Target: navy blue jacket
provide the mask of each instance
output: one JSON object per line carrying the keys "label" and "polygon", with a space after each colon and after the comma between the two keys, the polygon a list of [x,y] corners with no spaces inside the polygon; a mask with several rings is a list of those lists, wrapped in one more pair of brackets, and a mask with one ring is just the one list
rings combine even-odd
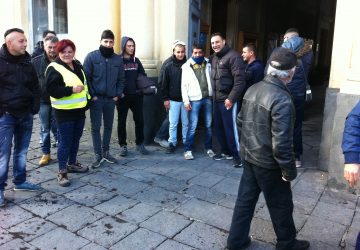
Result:
{"label": "navy blue jacket", "polygon": [[112,98],[116,96],[121,96],[123,92],[125,84],[125,76],[123,62],[122,57],[114,53],[111,57],[107,58],[104,57],[98,49],[89,53],[86,57],[83,66],[86,76],[90,94],[93,98],[94,96],[101,97],[99,96],[105,97]]}
{"label": "navy blue jacket", "polygon": [[357,104],[348,115],[345,122],[345,126],[343,134],[342,148],[345,160],[345,164],[354,163],[360,163],[360,100]]}
{"label": "navy blue jacket", "polygon": [[261,60],[255,59],[257,60],[255,60],[246,66],[245,70],[246,84],[246,90],[251,86],[256,83],[261,81],[264,77],[264,66]]}

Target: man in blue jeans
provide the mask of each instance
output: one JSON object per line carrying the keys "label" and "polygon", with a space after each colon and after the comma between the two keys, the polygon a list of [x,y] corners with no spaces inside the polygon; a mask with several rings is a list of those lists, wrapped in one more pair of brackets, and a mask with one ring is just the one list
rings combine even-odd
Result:
{"label": "man in blue jeans", "polygon": [[[109,147],[112,131],[115,106],[116,102],[123,94],[125,80],[125,76],[122,58],[118,55],[114,53],[114,33],[110,30],[103,30],[101,37],[99,49],[89,53],[85,59],[84,64],[84,70],[87,77],[90,95],[92,96],[92,102],[90,106],[91,131],[94,151],[95,155],[95,159],[92,165],[93,169],[99,167],[103,161],[110,163],[116,163],[117,161],[109,152]],[[102,118],[104,122],[103,138],[101,138],[100,131]]]}
{"label": "man in blue jeans", "polygon": [[42,142],[41,147],[42,153],[42,157],[39,162],[39,165],[42,166],[47,165],[51,160],[50,149],[51,145],[50,138],[50,132],[52,128],[54,120],[53,117],[53,113],[50,100],[50,96],[46,90],[45,73],[46,69],[50,62],[54,61],[57,56],[55,50],[58,39],[57,37],[51,37],[49,38],[45,38],[44,45],[44,53],[32,59],[32,64],[33,64],[37,74],[39,82],[41,95],[40,100],[40,107],[39,116],[41,128],[40,134]]}
{"label": "man in blue jeans", "polygon": [[189,125],[184,146],[184,156],[186,160],[190,160],[194,159],[192,152],[192,148],[195,134],[199,118],[200,110],[202,109],[204,113],[206,131],[204,144],[206,153],[209,157],[213,157],[215,155],[212,149],[212,90],[210,78],[211,65],[208,59],[204,57],[203,48],[197,45],[193,45],[192,50],[192,57],[184,64],[182,66],[181,89],[182,97],[185,108],[189,113]]}
{"label": "man in blue jeans", "polygon": [[12,147],[12,143],[14,143],[13,160],[13,176],[14,190],[22,190],[35,191],[41,188],[36,185],[26,181],[26,159],[32,133],[33,119],[33,114],[37,113],[39,109],[39,89],[37,76],[34,68],[32,64],[30,55],[26,52],[27,40],[22,29],[14,28],[6,31],[4,35],[5,42],[0,49],[0,147],[0,207],[5,205],[4,191],[8,176],[9,164]]}

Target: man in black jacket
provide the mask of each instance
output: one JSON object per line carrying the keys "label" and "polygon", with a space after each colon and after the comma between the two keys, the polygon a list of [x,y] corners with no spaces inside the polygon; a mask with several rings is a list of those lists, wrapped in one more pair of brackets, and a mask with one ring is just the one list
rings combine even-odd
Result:
{"label": "man in black jacket", "polygon": [[[41,146],[42,153],[43,155],[38,164],[41,166],[47,165],[51,161],[50,150],[51,143],[50,142],[50,132],[55,125],[55,132],[57,129],[55,123],[52,109],[50,101],[50,95],[46,92],[45,72],[50,62],[54,61],[57,56],[55,50],[58,39],[57,37],[50,37],[45,39],[44,46],[44,53],[32,59],[33,64],[37,74],[40,86],[40,91],[41,95],[40,100],[40,105],[39,116],[41,129],[40,134],[42,143]],[[57,141],[57,132],[54,133],[55,141]]]}
{"label": "man in black jacket", "polygon": [[56,36],[56,33],[53,31],[49,30],[45,30],[42,35],[43,40],[37,42],[33,52],[31,55],[32,58],[34,58],[38,56],[43,54],[44,52],[44,48],[45,40],[50,39]]}
{"label": "man in black jacket", "polygon": [[295,110],[290,93],[286,86],[291,80],[294,74],[297,61],[296,55],[286,48],[279,48],[274,50],[270,57],[267,74],[263,80],[248,89],[243,99],[242,108],[237,119],[238,128],[241,133],[241,146],[240,153],[243,163],[244,169],[240,184],[228,239],[228,246],[229,250],[238,249],[244,249],[252,243],[249,234],[251,221],[260,192],[263,192],[264,196],[272,221],[277,238],[276,250],[300,250],[309,248],[309,241],[296,240],[296,231],[292,215],[293,209],[291,186],[290,182],[296,178],[297,174],[293,149],[293,126],[295,118]]}
{"label": "man in black jacket", "polygon": [[211,44],[212,48],[215,52],[211,61],[211,78],[214,104],[213,107],[214,111],[213,112],[214,132],[221,147],[221,152],[213,157],[214,160],[233,159],[233,167],[241,167],[241,161],[238,153],[239,151],[239,139],[235,124],[237,114],[239,110],[238,106],[246,87],[245,76],[245,64],[239,54],[228,46],[223,35],[219,33],[214,33],[211,37]]}
{"label": "man in black jacket", "polygon": [[27,40],[22,29],[13,28],[6,31],[4,35],[5,42],[0,49],[0,147],[0,206],[5,205],[4,192],[8,175],[10,157],[12,149],[12,143],[14,143],[13,160],[13,176],[14,190],[24,190],[35,191],[40,189],[40,187],[29,182],[26,182],[26,161],[27,153],[31,138],[33,122],[33,114],[38,113],[39,105],[38,81],[36,73],[32,64],[30,55],[26,52]]}

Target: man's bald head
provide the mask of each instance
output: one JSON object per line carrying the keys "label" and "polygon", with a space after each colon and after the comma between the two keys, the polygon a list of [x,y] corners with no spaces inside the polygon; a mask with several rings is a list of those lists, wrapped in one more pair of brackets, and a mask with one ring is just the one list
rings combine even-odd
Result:
{"label": "man's bald head", "polygon": [[18,28],[14,28],[7,30],[4,34],[5,42],[8,50],[11,55],[15,56],[19,56],[25,54],[27,45],[27,40],[25,36],[24,31]]}

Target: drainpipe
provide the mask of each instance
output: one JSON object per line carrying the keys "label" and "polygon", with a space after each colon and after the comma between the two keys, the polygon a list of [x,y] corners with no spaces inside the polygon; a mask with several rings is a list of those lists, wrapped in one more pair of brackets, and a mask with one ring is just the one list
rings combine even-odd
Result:
{"label": "drainpipe", "polygon": [[115,40],[114,49],[115,53],[120,53],[121,47],[120,49],[121,41],[121,0],[110,0],[111,13],[112,19],[112,30],[115,36]]}

